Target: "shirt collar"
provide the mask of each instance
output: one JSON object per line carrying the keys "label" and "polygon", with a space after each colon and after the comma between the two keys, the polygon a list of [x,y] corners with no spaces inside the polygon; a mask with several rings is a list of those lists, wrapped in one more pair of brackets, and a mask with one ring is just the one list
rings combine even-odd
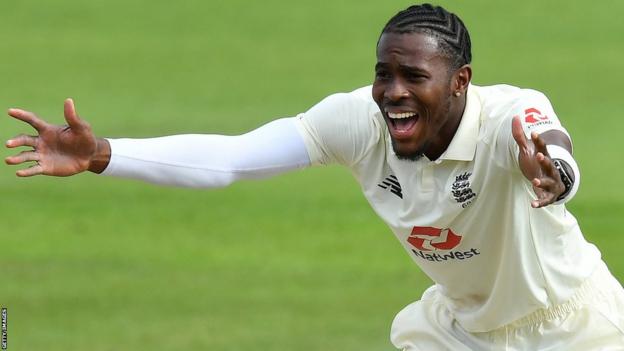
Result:
{"label": "shirt collar", "polygon": [[451,142],[444,153],[440,156],[439,160],[448,160],[469,161],[473,160],[475,155],[480,121],[481,104],[475,88],[471,83],[467,91],[466,105],[458,128]]}

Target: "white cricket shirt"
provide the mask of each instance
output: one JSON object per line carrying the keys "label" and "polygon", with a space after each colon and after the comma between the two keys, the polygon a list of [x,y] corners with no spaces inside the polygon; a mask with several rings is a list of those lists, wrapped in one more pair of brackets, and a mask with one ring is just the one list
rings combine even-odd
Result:
{"label": "white cricket shirt", "polygon": [[529,203],[535,199],[531,184],[522,174],[518,165],[518,148],[511,134],[512,116],[520,115],[526,133],[557,129],[565,132],[546,97],[537,91],[502,85],[483,87],[471,85],[468,90],[466,107],[459,127],[448,148],[438,160],[431,161],[424,157],[417,161],[399,160],[394,154],[385,122],[371,95],[371,86],[348,93],[332,95],[298,117],[298,126],[313,165],[339,163],[350,168],[375,212],[387,223],[412,259],[437,285],[448,308],[467,331],[476,332],[493,330],[542,308],[565,302],[590,274],[601,260],[599,250],[584,239],[576,220],[563,205],[552,205],[534,210]]}

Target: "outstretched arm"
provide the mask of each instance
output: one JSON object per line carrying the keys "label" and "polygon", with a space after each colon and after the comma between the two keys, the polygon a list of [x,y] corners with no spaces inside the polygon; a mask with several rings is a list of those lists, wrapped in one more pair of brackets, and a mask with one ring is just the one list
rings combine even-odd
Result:
{"label": "outstretched arm", "polygon": [[17,172],[18,176],[28,176],[40,174],[60,176],[68,176],[87,170],[108,175],[138,179],[158,184],[193,187],[221,187],[240,179],[261,178],[308,166],[310,162],[303,140],[298,131],[294,117],[274,121],[255,130],[239,136],[205,135],[180,135],[148,139],[99,139],[94,136],[88,124],[77,117],[71,99],[65,102],[65,116],[68,126],[56,126],[48,124],[30,112],[16,109],[9,110],[10,115],[31,125],[40,133],[35,136],[20,135],[6,142],[8,147],[29,146],[34,149],[6,158],[8,164],[19,164],[35,160],[35,165]]}
{"label": "outstretched arm", "polygon": [[[548,145],[558,146],[571,155],[572,151],[571,143],[569,137],[564,133],[558,130],[550,130],[539,134],[532,131],[530,141],[525,135],[520,118],[517,116],[512,119],[512,134],[515,141],[519,147],[518,159],[520,168],[525,177],[531,182],[537,198],[531,203],[532,207],[537,208],[543,207],[556,202],[560,196],[570,190],[564,183],[556,166],[548,150]],[[572,183],[578,182],[569,164],[565,162],[561,162]]]}

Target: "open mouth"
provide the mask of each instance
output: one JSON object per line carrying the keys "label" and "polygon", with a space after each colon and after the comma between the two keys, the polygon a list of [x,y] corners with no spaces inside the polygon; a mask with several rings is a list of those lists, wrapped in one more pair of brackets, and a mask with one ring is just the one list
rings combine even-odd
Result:
{"label": "open mouth", "polygon": [[397,138],[406,137],[412,134],[412,132],[417,123],[419,119],[419,115],[414,112],[390,113],[389,111],[387,114],[391,131],[394,137]]}

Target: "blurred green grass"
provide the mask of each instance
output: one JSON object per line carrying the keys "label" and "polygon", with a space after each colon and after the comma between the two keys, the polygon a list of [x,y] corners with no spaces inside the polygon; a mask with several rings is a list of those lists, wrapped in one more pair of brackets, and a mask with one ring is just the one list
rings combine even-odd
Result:
{"label": "blurred green grass", "polygon": [[[0,166],[0,305],[9,307],[9,344],[11,350],[245,350],[392,350],[387,337],[392,317],[401,307],[418,298],[429,283],[369,207],[346,170],[334,167],[297,172],[261,182],[243,182],[222,190],[204,191],[166,188],[86,174],[69,179],[49,178],[15,179],[12,168]],[[81,115],[90,121],[98,135],[140,137],[190,132],[235,133],[246,131],[272,119],[301,112],[331,92],[351,90],[371,82],[376,37],[387,19],[410,2],[340,1],[145,1],[20,0],[0,3],[0,37],[2,45],[0,100],[5,108],[19,105],[60,124],[63,98],[73,96]],[[574,138],[576,155],[583,170],[583,186],[571,206],[589,240],[598,244],[609,266],[620,280],[624,279],[622,224],[624,205],[622,182],[621,93],[624,24],[619,19],[624,3],[604,0],[588,7],[561,1],[501,1],[439,2],[462,17],[472,34],[475,84],[507,83],[544,90]],[[7,118],[0,125],[1,140],[29,129]]]}

